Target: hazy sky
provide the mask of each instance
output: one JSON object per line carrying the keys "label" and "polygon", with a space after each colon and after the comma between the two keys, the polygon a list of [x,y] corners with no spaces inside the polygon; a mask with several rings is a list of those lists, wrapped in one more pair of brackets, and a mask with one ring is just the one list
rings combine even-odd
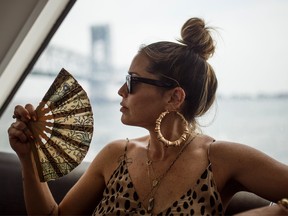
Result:
{"label": "hazy sky", "polygon": [[215,69],[219,82],[219,92],[223,94],[269,93],[288,92],[288,5],[288,1],[284,0],[203,0],[199,1],[185,0],[147,0],[143,1],[137,0],[78,0],[68,16],[53,39],[52,43],[89,55],[90,51],[90,25],[109,24],[111,28],[113,62],[116,67],[128,67],[140,44],[164,40],[174,41],[180,37],[180,30],[183,24],[188,18],[197,16],[203,18],[209,25],[217,28],[218,34],[214,37],[217,43],[216,53],[209,61]]}

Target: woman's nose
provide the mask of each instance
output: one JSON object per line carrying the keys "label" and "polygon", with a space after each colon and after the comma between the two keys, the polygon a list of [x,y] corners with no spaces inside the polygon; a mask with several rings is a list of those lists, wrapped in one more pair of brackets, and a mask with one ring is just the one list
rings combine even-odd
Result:
{"label": "woman's nose", "polygon": [[121,95],[119,96],[124,97],[128,95],[128,92],[127,87],[125,82],[120,88],[118,91],[118,95]]}

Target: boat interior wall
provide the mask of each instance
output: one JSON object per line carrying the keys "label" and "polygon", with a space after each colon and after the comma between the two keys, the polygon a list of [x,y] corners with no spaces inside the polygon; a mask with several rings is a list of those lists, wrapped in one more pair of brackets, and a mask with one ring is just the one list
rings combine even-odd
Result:
{"label": "boat interior wall", "polygon": [[0,3],[0,82],[1,89],[0,104],[0,117],[15,93],[27,75],[30,71],[40,55],[76,1],[77,0],[24,0],[1,0]]}

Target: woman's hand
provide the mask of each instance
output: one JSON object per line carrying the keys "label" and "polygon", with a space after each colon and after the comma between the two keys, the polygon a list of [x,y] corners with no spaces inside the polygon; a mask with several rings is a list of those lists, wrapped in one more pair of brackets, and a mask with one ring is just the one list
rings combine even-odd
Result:
{"label": "woman's hand", "polygon": [[14,112],[13,118],[16,118],[16,122],[12,123],[8,130],[9,140],[10,144],[12,148],[17,154],[19,158],[21,158],[31,154],[31,148],[30,144],[33,139],[34,139],[30,130],[28,129],[27,124],[30,121],[35,121],[37,117],[36,116],[35,110],[33,106],[31,104],[27,104],[25,107],[18,105],[15,107]]}

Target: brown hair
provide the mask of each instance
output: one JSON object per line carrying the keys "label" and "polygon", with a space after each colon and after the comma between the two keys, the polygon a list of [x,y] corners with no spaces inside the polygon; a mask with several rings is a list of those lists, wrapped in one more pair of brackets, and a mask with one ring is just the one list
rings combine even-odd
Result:
{"label": "brown hair", "polygon": [[181,37],[176,44],[176,42],[162,41],[150,44],[146,46],[142,46],[139,51],[140,54],[144,54],[149,58],[150,63],[146,71],[159,75],[160,79],[164,76],[177,80],[186,93],[186,98],[181,111],[187,120],[195,127],[196,122],[195,118],[203,115],[210,108],[214,101],[217,87],[217,78],[211,65],[207,61],[214,53],[215,49],[215,45],[210,32],[211,28],[205,26],[204,20],[197,18],[191,18],[185,22],[181,30]]}

